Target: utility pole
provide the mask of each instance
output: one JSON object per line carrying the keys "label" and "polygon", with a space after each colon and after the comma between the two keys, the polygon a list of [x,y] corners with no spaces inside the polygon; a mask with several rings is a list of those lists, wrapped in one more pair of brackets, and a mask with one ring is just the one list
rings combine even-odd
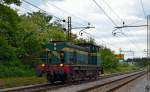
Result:
{"label": "utility pole", "polygon": [[149,86],[150,82],[150,60],[149,62],[150,56],[150,15],[148,15],[147,18],[147,24],[145,25],[140,25],[130,26],[126,26],[124,25],[119,27],[115,27],[115,31],[114,29],[112,32],[115,37],[116,33],[118,33],[117,30],[119,29],[133,27],[137,27],[135,28],[140,27],[147,27],[147,60],[148,64],[147,71],[147,82],[148,82],[145,88],[148,92],[150,91],[150,84]]}
{"label": "utility pole", "polygon": [[[147,78],[148,82],[150,82],[150,72],[149,74],[150,70],[150,60],[149,62],[150,56],[150,15],[148,16],[147,17],[147,60],[149,65],[148,65]],[[150,85],[149,88],[150,90]]]}
{"label": "utility pole", "polygon": [[[80,29],[82,30],[78,33],[80,34],[83,30],[92,28],[96,28],[95,27],[91,27],[89,22],[88,25],[89,26],[76,27],[72,27],[72,22],[71,17],[70,15],[67,19],[67,28],[68,26],[67,31],[67,41],[72,42],[72,31],[71,33],[72,29]],[[66,20],[63,20],[63,22],[66,22]],[[65,27],[64,29],[66,30]],[[85,33],[86,33],[86,32],[85,31]]]}
{"label": "utility pole", "polygon": [[71,17],[69,15],[68,19],[68,23],[67,21],[68,25],[68,29],[67,32],[68,30],[67,34],[68,32],[67,40],[70,41],[72,40],[71,36],[72,38],[71,32],[72,28],[71,21]]}

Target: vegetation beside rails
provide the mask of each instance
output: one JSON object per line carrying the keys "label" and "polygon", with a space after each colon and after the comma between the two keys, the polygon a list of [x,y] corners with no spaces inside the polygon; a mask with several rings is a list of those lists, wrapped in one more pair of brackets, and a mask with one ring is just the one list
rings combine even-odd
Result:
{"label": "vegetation beside rails", "polygon": [[124,72],[128,72],[136,70],[137,70],[141,69],[137,66],[133,64],[128,64],[125,62],[119,62],[116,68],[106,69],[104,69],[104,71],[106,74],[117,73]]}
{"label": "vegetation beside rails", "polygon": [[46,83],[47,81],[45,77],[37,77],[33,76],[31,77],[20,77],[6,78],[0,78],[0,89],[4,88],[8,88],[22,86],[36,84]]}
{"label": "vegetation beside rails", "polygon": [[101,63],[103,67],[104,71],[104,73],[108,74],[121,72],[125,72],[137,70],[141,67],[140,66],[136,64],[127,64],[129,63],[125,62],[125,60],[122,62],[118,62],[118,60],[115,56],[115,55],[114,51],[112,51],[108,48],[103,48],[102,50],[101,48],[100,54],[102,61],[102,63]]}
{"label": "vegetation beside rails", "polygon": [[28,65],[22,64],[21,62],[16,60],[17,61],[9,61],[1,63],[0,64],[0,89],[3,88],[7,88],[21,86],[36,84],[44,83],[47,82],[46,78],[44,77],[36,77],[36,73],[35,68]]}
{"label": "vegetation beside rails", "polygon": [[22,77],[35,76],[36,75],[35,68],[28,65],[23,64],[19,61],[8,61],[0,63],[0,78],[4,78],[15,77]]}

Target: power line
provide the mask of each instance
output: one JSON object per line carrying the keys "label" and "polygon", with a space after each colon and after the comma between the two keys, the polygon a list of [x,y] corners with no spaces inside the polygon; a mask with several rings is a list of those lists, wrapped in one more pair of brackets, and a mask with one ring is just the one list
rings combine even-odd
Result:
{"label": "power line", "polygon": [[[123,20],[111,7],[106,1],[107,0],[103,0],[105,4],[109,7],[116,16],[123,22]],[[129,39],[129,38],[125,33],[124,36],[126,36],[133,45],[134,42],[133,41]],[[143,5],[142,0],[141,0],[141,4],[144,12],[144,8]],[[144,13],[145,15],[145,12]],[[135,40],[135,42],[136,42],[136,41]]]}
{"label": "power line", "polygon": [[105,11],[95,0],[92,1],[95,3],[98,8],[100,8],[100,9],[106,16],[116,27],[117,25],[113,20]]}
{"label": "power line", "polygon": [[48,2],[48,4],[49,4],[55,8],[57,9],[70,15],[80,19],[86,22],[90,22],[82,18],[81,17],[67,11],[53,4]]}
{"label": "power line", "polygon": [[[40,10],[44,12],[48,12],[35,5],[25,0],[22,1]],[[58,17],[51,14],[51,16],[55,17],[57,19],[62,20],[62,19]]]}
{"label": "power line", "polygon": [[[46,13],[50,13],[46,11],[35,5],[25,0],[22,1],[40,10]],[[63,20],[63,19],[51,14],[51,16],[52,16],[59,20]],[[77,22],[75,22],[73,23],[79,24],[84,26],[86,26],[82,24]]]}
{"label": "power line", "polygon": [[[49,3],[47,4],[49,4],[55,8],[59,10],[68,14],[72,16],[77,17],[81,19],[80,17],[76,16],[73,14],[69,12],[64,10],[53,4]],[[79,25],[86,26],[82,24],[77,22],[73,22],[79,24],[81,24]],[[82,18],[82,20],[83,20],[83,19]]]}
{"label": "power line", "polygon": [[103,0],[105,4],[109,7],[116,16],[123,22],[123,19],[116,13],[106,1],[107,0]]}
{"label": "power line", "polygon": [[135,43],[136,41],[135,40],[133,41],[130,39],[129,38],[126,34],[123,33],[124,36],[127,37],[128,40],[138,49],[140,49],[140,47],[136,46]]}
{"label": "power line", "polygon": [[[102,39],[104,38],[101,38],[102,43],[104,43],[105,47],[108,43],[108,45],[114,48],[118,48],[116,47],[111,45],[110,43],[103,40]],[[84,31],[81,31],[87,34],[88,35],[92,36],[93,38],[97,38],[95,35],[88,33]],[[103,37],[105,38],[104,35]],[[98,43],[96,40],[95,41]]]}
{"label": "power line", "polygon": [[143,11],[144,17],[145,18],[146,18],[146,14],[144,9],[143,2],[144,1],[140,0],[141,6]]}
{"label": "power line", "polygon": [[[113,20],[105,11],[95,0],[94,0],[93,1],[102,11],[112,23],[113,23],[116,27],[117,25]],[[132,41],[128,39],[128,36],[126,36],[124,33],[125,37],[127,37],[128,40],[137,48],[136,45],[134,45]]]}

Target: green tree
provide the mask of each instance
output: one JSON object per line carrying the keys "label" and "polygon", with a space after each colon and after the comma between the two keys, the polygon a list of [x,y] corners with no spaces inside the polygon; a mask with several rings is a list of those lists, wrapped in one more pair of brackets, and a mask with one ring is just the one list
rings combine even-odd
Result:
{"label": "green tree", "polygon": [[38,58],[39,58],[44,48],[43,48],[45,44],[49,42],[51,40],[65,40],[66,38],[65,34],[62,27],[60,26],[55,25],[51,24],[52,17],[41,12],[34,12],[27,15],[19,16],[21,17],[21,21],[18,23],[19,35],[17,36],[18,38],[18,43],[20,47],[18,48],[18,52],[17,54],[20,59],[28,64],[33,65],[35,65],[36,62],[32,60]]}
{"label": "green tree", "polygon": [[15,55],[15,50],[12,46],[8,44],[8,42],[5,38],[5,36],[4,38],[1,34],[0,37],[0,45],[1,43],[0,48],[0,60],[7,60],[5,61],[11,60],[17,57]]}
{"label": "green tree", "polygon": [[[2,4],[0,4],[0,35],[3,40],[0,41],[0,44],[1,50],[0,54],[5,53],[6,49],[3,48],[2,50],[2,48],[4,45],[5,44],[5,46],[9,46],[4,48],[13,48],[11,52],[11,53],[7,54],[3,54],[3,58],[6,59],[4,58],[8,59],[5,57],[9,57],[9,54],[13,53],[14,58],[17,56],[15,54],[17,46],[16,42],[17,38],[16,38],[18,28],[17,30],[17,24],[20,20],[19,16],[17,15],[16,11],[13,10],[9,7]],[[8,45],[6,45],[7,42]],[[10,52],[9,50],[8,52]]]}
{"label": "green tree", "polygon": [[3,4],[13,4],[20,5],[21,3],[21,1],[19,0],[0,0],[0,3]]}
{"label": "green tree", "polygon": [[115,55],[111,50],[107,48],[103,48],[100,52],[101,57],[102,61],[102,65],[105,70],[107,70],[116,69],[118,64],[117,59],[116,60]]}

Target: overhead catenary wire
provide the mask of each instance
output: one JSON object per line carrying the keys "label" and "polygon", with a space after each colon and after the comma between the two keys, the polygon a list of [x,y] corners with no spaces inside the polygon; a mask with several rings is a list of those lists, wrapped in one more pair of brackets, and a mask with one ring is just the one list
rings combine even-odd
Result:
{"label": "overhead catenary wire", "polygon": [[[120,21],[124,22],[124,20],[116,13],[106,1],[107,0],[103,0],[104,2],[112,11],[118,18],[119,20],[120,18]],[[143,12],[145,16],[146,17],[144,9],[142,0],[140,0],[141,2],[142,7],[143,11]],[[132,25],[137,23],[138,22],[139,22],[139,20],[137,21],[129,24],[126,25],[128,25],[132,24]],[[141,20],[140,19],[140,21],[141,21]]]}
{"label": "overhead catenary wire", "polygon": [[[124,21],[114,10],[108,3],[106,0],[103,0],[104,2],[111,10],[118,18],[120,21],[124,22]],[[141,5],[143,12],[145,18],[146,18],[146,14],[144,9],[143,2],[144,1],[140,0]],[[139,20],[137,21],[126,25],[131,25],[132,23],[132,25],[137,23],[138,22],[143,20]]]}
{"label": "overhead catenary wire", "polygon": [[[59,10],[62,12],[64,12],[70,15],[71,16],[73,16],[81,19],[81,18],[69,12],[64,10],[53,4],[49,3],[47,4],[50,5]],[[79,25],[86,26],[82,24],[74,21],[74,23],[81,24]],[[83,20],[83,19],[82,18],[82,20]],[[84,21],[85,21],[85,20],[84,19]],[[86,22],[87,22],[87,21],[86,20]]]}
{"label": "overhead catenary wire", "polygon": [[[46,11],[39,7],[25,0],[22,1],[40,10],[46,13],[48,13],[50,12]],[[64,19],[62,18],[60,18],[50,13],[51,17],[52,16],[57,19],[61,21]],[[73,23],[79,24],[83,26],[86,26],[82,24],[77,22],[73,21]]]}
{"label": "overhead catenary wire", "polygon": [[[25,0],[22,1],[40,10],[46,13],[50,13],[46,11],[35,5]],[[51,16],[52,16],[59,20],[63,20],[62,19],[56,16],[51,14]]]}
{"label": "overhead catenary wire", "polygon": [[72,16],[80,19],[88,23],[90,22],[82,18],[81,17],[74,14],[59,7],[53,4],[48,2],[47,4],[52,6],[57,9],[68,14]]}
{"label": "overhead catenary wire", "polygon": [[143,2],[144,1],[140,0],[140,2],[142,9],[145,20],[147,18],[146,15],[144,8]]}
{"label": "overhead catenary wire", "polygon": [[124,21],[113,9],[107,2],[106,0],[103,0],[104,2],[111,10],[118,18],[118,20],[119,18],[122,23]]}
{"label": "overhead catenary wire", "polygon": [[112,23],[113,25],[117,26],[117,24],[115,22],[105,11],[95,0],[92,1],[97,5],[95,6],[99,7],[106,16]]}
{"label": "overhead catenary wire", "polygon": [[[113,24],[114,26],[118,26],[115,22],[105,11],[101,6],[102,5],[100,5],[95,1],[97,0],[93,0],[93,1],[96,5],[106,16]],[[128,36],[124,35],[126,38],[127,36],[127,38],[130,42],[132,44],[138,49],[140,49],[130,40],[129,40]],[[120,30],[122,31],[123,30],[119,29]]]}
{"label": "overhead catenary wire", "polygon": [[[117,49],[117,47],[113,46],[111,46],[113,45],[103,40],[103,38],[101,38],[102,43],[105,45],[104,47],[106,47],[106,44],[107,44],[112,47]],[[81,31],[87,34],[88,35],[92,36],[93,38],[97,38],[95,35],[88,33],[84,31]],[[95,40],[98,44],[100,42],[98,42]]]}
{"label": "overhead catenary wire", "polygon": [[133,41],[130,39],[129,38],[126,34],[123,33],[124,36],[127,37],[128,40],[138,49],[139,49],[141,48],[136,45],[135,46],[135,41],[137,43],[135,40]]}
{"label": "overhead catenary wire", "polygon": [[113,24],[113,25],[117,26],[117,25],[114,21],[105,11],[95,0],[92,1],[96,4],[96,6],[100,8],[100,9],[106,16]]}

